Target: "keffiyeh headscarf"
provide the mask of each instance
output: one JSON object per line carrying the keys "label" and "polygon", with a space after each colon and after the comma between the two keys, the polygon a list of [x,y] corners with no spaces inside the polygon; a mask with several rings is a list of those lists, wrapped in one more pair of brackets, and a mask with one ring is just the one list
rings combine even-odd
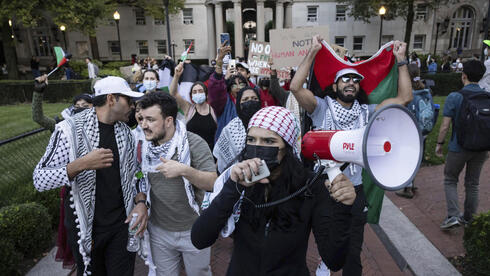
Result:
{"label": "keffiyeh headscarf", "polygon": [[289,144],[293,149],[293,151],[299,159],[299,150],[297,141],[300,139],[300,126],[298,121],[296,117],[287,109],[283,107],[277,106],[270,106],[262,109],[255,113],[249,122],[248,129],[253,127],[257,127],[265,129],[272,131],[276,133],[283,138],[285,142]]}

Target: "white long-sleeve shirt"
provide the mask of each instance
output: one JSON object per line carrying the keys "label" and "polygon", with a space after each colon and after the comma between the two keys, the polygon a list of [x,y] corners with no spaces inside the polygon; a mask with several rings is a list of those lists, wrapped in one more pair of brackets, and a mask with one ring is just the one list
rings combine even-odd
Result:
{"label": "white long-sleeve shirt", "polygon": [[93,79],[97,77],[95,74],[95,70],[94,65],[92,62],[90,62],[86,65],[88,65],[88,74],[90,79]]}

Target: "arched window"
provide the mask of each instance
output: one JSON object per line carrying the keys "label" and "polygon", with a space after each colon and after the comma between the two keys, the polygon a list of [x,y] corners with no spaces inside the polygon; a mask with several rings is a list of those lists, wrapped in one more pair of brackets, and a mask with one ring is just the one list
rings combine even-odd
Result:
{"label": "arched window", "polygon": [[473,22],[475,14],[473,8],[470,6],[464,5],[454,12],[451,20],[450,31],[450,47],[454,49],[466,49],[471,47],[471,42]]}

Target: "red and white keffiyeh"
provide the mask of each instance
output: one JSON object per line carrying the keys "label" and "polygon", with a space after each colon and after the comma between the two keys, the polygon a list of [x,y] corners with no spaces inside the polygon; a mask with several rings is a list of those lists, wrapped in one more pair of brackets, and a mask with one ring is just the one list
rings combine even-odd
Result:
{"label": "red and white keffiyeh", "polygon": [[271,106],[263,108],[254,114],[249,123],[248,128],[257,127],[265,129],[272,131],[276,133],[280,136],[292,147],[295,154],[299,157],[299,151],[297,142],[300,138],[300,126],[298,121],[296,117],[287,109],[283,107],[277,106]]}

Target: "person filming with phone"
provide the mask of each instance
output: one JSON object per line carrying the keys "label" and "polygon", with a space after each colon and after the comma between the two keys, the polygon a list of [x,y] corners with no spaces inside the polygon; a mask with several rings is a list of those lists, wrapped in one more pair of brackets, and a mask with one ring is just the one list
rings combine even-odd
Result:
{"label": "person filming with phone", "polygon": [[353,184],[342,174],[331,182],[324,180],[320,170],[315,174],[305,169],[300,159],[297,140],[300,134],[299,122],[290,111],[282,107],[274,106],[261,109],[251,119],[248,127],[245,147],[240,156],[240,162],[225,170],[215,183],[214,190],[209,203],[203,202],[203,207],[207,207],[193,225],[191,233],[191,240],[195,247],[201,249],[211,246],[217,239],[220,233],[225,237],[233,233],[234,248],[226,275],[310,275],[306,263],[306,255],[310,233],[313,230],[320,255],[331,269],[338,270],[343,266],[348,249],[349,241],[348,229],[351,223],[351,208],[356,196]]}

